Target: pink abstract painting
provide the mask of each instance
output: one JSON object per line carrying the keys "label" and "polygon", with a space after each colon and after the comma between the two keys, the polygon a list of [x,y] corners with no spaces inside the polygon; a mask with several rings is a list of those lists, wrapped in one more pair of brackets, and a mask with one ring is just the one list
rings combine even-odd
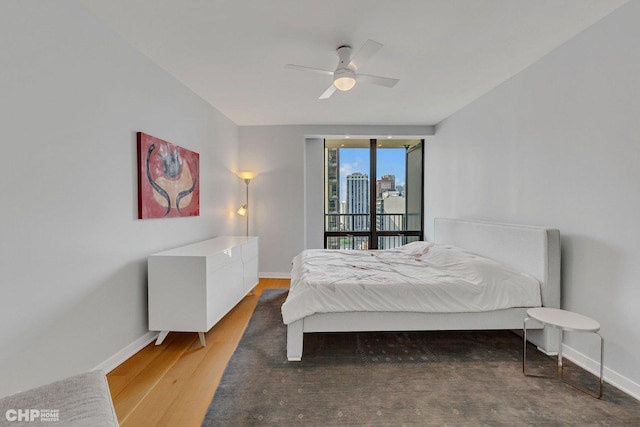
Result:
{"label": "pink abstract painting", "polygon": [[138,215],[139,219],[171,217],[199,216],[199,154],[142,132],[137,132],[138,155]]}

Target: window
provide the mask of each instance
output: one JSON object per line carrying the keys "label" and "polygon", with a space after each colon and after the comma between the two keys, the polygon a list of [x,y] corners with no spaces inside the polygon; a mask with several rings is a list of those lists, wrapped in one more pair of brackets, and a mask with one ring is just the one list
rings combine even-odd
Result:
{"label": "window", "polygon": [[417,240],[422,240],[423,232],[423,142],[418,140],[373,139],[325,139],[325,249],[383,249],[392,248]]}

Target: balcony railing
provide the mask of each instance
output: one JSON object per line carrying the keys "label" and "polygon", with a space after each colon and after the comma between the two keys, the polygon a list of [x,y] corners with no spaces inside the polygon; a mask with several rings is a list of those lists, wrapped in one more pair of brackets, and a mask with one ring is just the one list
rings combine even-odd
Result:
{"label": "balcony railing", "polygon": [[365,250],[369,249],[369,236],[359,236],[348,235],[344,236],[326,236],[326,249],[342,249],[361,250]]}
{"label": "balcony railing", "polygon": [[[369,236],[343,235],[345,236],[326,236],[326,249],[335,249],[366,250],[370,248],[369,240]],[[394,236],[378,236],[378,249],[391,249],[402,246],[411,242],[420,240],[420,236],[408,235],[396,235]]]}
{"label": "balcony railing", "polygon": [[341,231],[345,232],[354,231],[370,231],[370,214],[334,214],[330,213],[325,215],[325,231]]}
{"label": "balcony railing", "polygon": [[[325,215],[325,231],[340,231],[344,232],[357,231],[369,231],[371,226],[370,214],[345,214],[329,213]],[[407,219],[416,215],[402,213],[394,214],[384,214],[378,213],[376,216],[376,231],[408,231],[406,227],[408,223]]]}
{"label": "balcony railing", "polygon": [[376,214],[375,234],[377,238],[377,245],[371,245],[370,240],[372,234],[371,225],[371,216],[367,214],[347,214],[327,213],[325,217],[325,244],[327,249],[346,249],[365,250],[377,246],[378,249],[385,249],[394,248],[421,239],[421,230],[407,230],[407,220],[417,216],[418,221],[413,223],[420,223],[420,215],[394,214]]}

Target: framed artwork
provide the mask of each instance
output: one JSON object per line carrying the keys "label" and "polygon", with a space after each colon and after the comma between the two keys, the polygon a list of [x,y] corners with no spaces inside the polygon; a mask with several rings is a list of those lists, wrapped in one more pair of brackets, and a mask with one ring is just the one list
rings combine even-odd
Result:
{"label": "framed artwork", "polygon": [[142,132],[137,132],[138,165],[138,219],[173,217],[199,216],[199,154]]}

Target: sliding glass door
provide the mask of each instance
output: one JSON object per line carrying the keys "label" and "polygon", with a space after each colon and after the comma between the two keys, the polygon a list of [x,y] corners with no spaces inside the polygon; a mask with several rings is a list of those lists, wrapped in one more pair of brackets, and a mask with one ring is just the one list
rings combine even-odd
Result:
{"label": "sliding glass door", "polygon": [[423,235],[423,171],[423,142],[419,140],[374,139],[325,139],[325,249],[385,249],[397,247],[415,240],[421,240]]}

